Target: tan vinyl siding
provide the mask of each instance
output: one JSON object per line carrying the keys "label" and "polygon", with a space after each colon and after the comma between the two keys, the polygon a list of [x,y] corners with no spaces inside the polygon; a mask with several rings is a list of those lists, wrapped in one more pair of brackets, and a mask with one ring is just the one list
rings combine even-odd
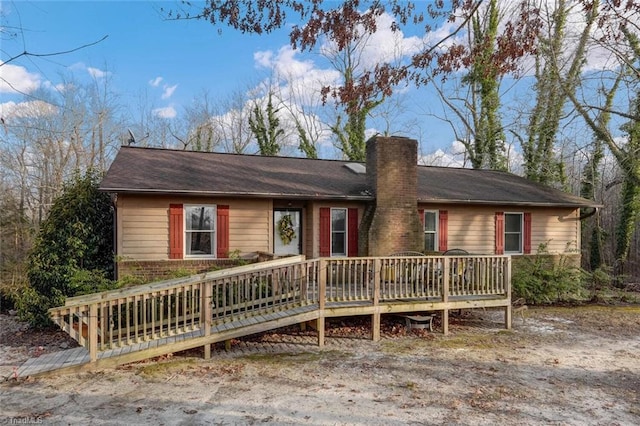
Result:
{"label": "tan vinyl siding", "polygon": [[303,218],[304,234],[303,254],[304,254],[308,257],[314,257],[314,247],[316,247],[316,241],[318,236],[313,233],[315,220],[314,215],[314,210],[311,203],[309,203],[309,207],[305,209]]}
{"label": "tan vinyl siding", "polygon": [[[270,252],[270,240],[271,204],[270,200],[233,200],[228,202],[229,206],[230,227],[229,244],[230,251],[238,250],[242,253],[246,253],[258,251]],[[217,204],[226,204],[224,201]]]}
{"label": "tan vinyl siding", "polygon": [[580,246],[580,222],[578,219],[578,210],[560,209],[551,210],[549,209],[538,212],[540,213],[532,212],[532,253],[537,253],[540,244],[547,244],[547,250],[551,253],[559,253],[576,252]]}
{"label": "tan vinyl siding", "polygon": [[443,207],[439,210],[448,210],[448,249],[462,249],[474,254],[493,254],[495,243],[495,234],[494,211],[482,208],[449,208]]}
{"label": "tan vinyl siding", "polygon": [[147,199],[137,200],[126,197],[118,197],[118,215],[122,228],[119,234],[118,247],[118,254],[125,259],[145,260],[168,259],[168,221],[167,206],[159,200]]}
{"label": "tan vinyl siding", "polygon": [[435,206],[421,205],[420,208],[426,210],[448,210],[448,249],[460,248],[474,254],[493,254],[495,250],[495,212],[519,213],[530,212],[532,216],[532,254],[538,253],[539,244],[547,244],[547,250],[551,253],[561,253],[574,252],[580,245],[580,223],[577,209],[554,209],[538,208],[520,209],[513,207],[498,206],[494,207],[480,206],[451,206],[441,205]]}
{"label": "tan vinyl siding", "polygon": [[169,245],[168,212],[169,204],[212,204],[229,205],[229,222],[230,230],[229,247],[231,251],[238,250],[242,253],[261,251],[270,251],[270,238],[269,234],[271,210],[271,202],[267,200],[244,200],[222,199],[150,196],[141,196],[119,195],[117,203],[119,228],[118,237],[118,255],[124,259],[131,260],[168,260]]}

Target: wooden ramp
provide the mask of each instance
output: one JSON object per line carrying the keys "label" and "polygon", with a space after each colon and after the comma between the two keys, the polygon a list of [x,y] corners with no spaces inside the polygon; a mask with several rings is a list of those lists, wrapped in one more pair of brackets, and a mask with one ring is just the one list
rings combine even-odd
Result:
{"label": "wooden ramp", "polygon": [[17,378],[31,377],[53,372],[60,373],[79,371],[90,368],[107,368],[163,355],[244,336],[316,319],[318,315],[318,309],[317,305],[296,308],[214,325],[211,329],[211,334],[207,335],[201,330],[174,336],[166,337],[107,350],[99,352],[95,363],[91,363],[89,351],[83,347],[74,348],[43,355],[28,359],[17,371]]}
{"label": "wooden ramp", "polygon": [[307,260],[302,255],[133,287],[69,298],[63,306],[49,309],[52,319],[66,332],[79,343],[82,347],[29,359],[17,372],[19,378],[51,372],[69,372],[95,368],[106,368],[203,346],[205,359],[210,356],[211,344],[294,324],[316,321],[319,347],[324,345],[325,319],[329,317],[371,315],[373,340],[380,339],[380,319],[382,314],[441,311],[444,335],[448,333],[448,312],[453,309],[504,308],[506,329],[511,327],[511,260],[509,256],[465,256],[322,258]]}

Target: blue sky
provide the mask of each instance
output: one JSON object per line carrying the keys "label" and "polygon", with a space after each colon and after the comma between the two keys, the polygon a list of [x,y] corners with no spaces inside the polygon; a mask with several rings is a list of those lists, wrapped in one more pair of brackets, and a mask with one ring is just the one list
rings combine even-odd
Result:
{"label": "blue sky", "polygon": [[[135,122],[143,97],[145,109],[168,121],[177,121],[196,97],[207,91],[213,102],[222,106],[235,92],[242,91],[247,97],[258,96],[254,88],[261,87],[264,94],[265,81],[276,73],[287,78],[278,82],[283,93],[289,96],[297,91],[314,92],[320,83],[335,81],[335,71],[317,52],[304,54],[290,50],[287,29],[260,36],[242,34],[227,27],[221,27],[221,33],[208,22],[196,20],[167,20],[161,10],[179,7],[179,1],[19,1],[1,1],[2,24],[20,28],[13,37],[3,36],[0,40],[0,60],[6,61],[24,50],[35,54],[67,51],[108,37],[97,44],[66,54],[47,57],[23,56],[0,68],[0,112],[3,116],[37,89],[54,90],[61,82],[61,74],[68,74],[82,82],[100,81],[109,77],[109,88],[118,96],[121,112],[129,122]],[[368,133],[385,132],[385,125],[392,133],[418,139],[423,154],[460,148],[449,125],[436,117],[444,115],[441,102],[431,88],[408,87],[398,91],[398,95],[376,110],[378,117],[370,120]],[[425,40],[414,34],[402,34],[401,40],[393,40],[389,32],[380,31],[363,57],[370,62],[383,58],[399,44],[409,52]],[[526,79],[512,87],[511,83],[504,84],[503,104],[509,107],[532,102],[533,97]],[[335,157],[339,154],[330,145],[326,136],[322,157]],[[436,27],[434,38],[447,34],[452,28],[445,23]],[[444,155],[443,165],[457,164]],[[284,154],[298,154],[293,149]]]}
{"label": "blue sky", "polygon": [[[149,108],[168,119],[177,118],[199,93],[205,90],[215,99],[223,99],[235,91],[247,91],[269,76],[276,67],[284,72],[295,69],[301,75],[322,77],[331,71],[326,63],[322,65],[318,54],[301,54],[288,50],[288,33],[286,29],[267,35],[246,35],[223,26],[221,33],[209,23],[197,20],[179,21],[165,19],[161,8],[170,9],[178,4],[172,1],[133,1],[123,2],[70,1],[2,1],[3,23],[21,27],[14,38],[3,37],[1,59],[5,61],[25,50],[31,53],[47,53],[67,51],[108,37],[99,43],[67,54],[43,58],[21,57],[0,69],[0,76],[11,81],[23,93],[29,94],[34,87],[54,87],[61,82],[61,73],[70,73],[81,82],[109,76],[111,89],[117,93],[121,103],[132,109],[143,93]],[[420,139],[424,150],[431,151],[451,144],[454,136],[442,122],[423,113],[435,104],[424,92],[411,88],[404,91],[403,119],[411,123],[406,125],[407,133],[394,129],[395,133]],[[0,82],[0,106],[19,102],[24,96],[11,90],[3,90]],[[379,131],[373,122],[368,132]]]}
{"label": "blue sky", "polygon": [[[111,2],[82,1],[72,2],[41,1],[4,2],[2,8],[11,23],[20,22],[24,29],[15,40],[3,40],[3,59],[25,50],[35,53],[46,53],[64,51],[94,42],[108,36],[104,41],[72,53],[46,58],[21,58],[12,64],[25,67],[29,72],[39,74],[43,80],[57,82],[59,73],[69,69],[79,78],[87,77],[88,68],[111,72],[116,89],[126,96],[146,88],[159,106],[178,105],[188,102],[199,89],[206,88],[213,93],[226,91],[236,83],[257,78],[257,71],[254,65],[253,52],[260,50],[276,49],[286,42],[286,33],[260,37],[245,36],[226,28],[222,36],[208,23],[201,21],[170,21],[163,18],[159,8],[172,6],[174,2],[149,2],[145,1]],[[165,89],[176,86],[171,97],[162,99]],[[147,82],[162,77],[161,83],[154,88]]]}

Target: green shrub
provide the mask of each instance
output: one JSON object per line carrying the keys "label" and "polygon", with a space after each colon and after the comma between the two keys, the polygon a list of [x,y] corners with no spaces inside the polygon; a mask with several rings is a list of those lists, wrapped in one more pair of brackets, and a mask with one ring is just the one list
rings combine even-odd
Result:
{"label": "green shrub", "polygon": [[17,309],[17,301],[24,288],[28,286],[28,281],[21,279],[17,279],[9,281],[0,282],[0,312],[5,312],[13,309]]}
{"label": "green shrub", "polygon": [[585,296],[585,280],[587,276],[583,270],[572,265],[566,256],[561,255],[555,256],[549,254],[545,245],[541,245],[536,256],[525,256],[514,259],[512,271],[512,296],[514,300],[521,298],[530,304],[547,304],[568,301],[582,300]]}
{"label": "green shrub", "polygon": [[110,196],[98,191],[100,174],[89,171],[83,176],[77,175],[63,187],[61,195],[54,201],[48,216],[41,226],[32,251],[29,256],[27,273],[30,285],[19,297],[18,310],[21,317],[37,327],[51,325],[46,309],[64,304],[65,298],[116,287],[113,281],[113,213]]}
{"label": "green shrub", "polygon": [[121,287],[131,287],[140,285],[148,283],[149,281],[142,277],[135,275],[128,275],[121,277],[118,281],[118,286]]}
{"label": "green shrub", "polygon": [[70,279],[70,287],[74,289],[75,295],[79,295],[95,293],[111,290],[121,287],[123,285],[118,281],[113,281],[106,277],[106,271],[81,269],[74,272],[74,273]]}
{"label": "green shrub", "polygon": [[29,322],[31,325],[39,328],[51,325],[51,321],[47,309],[43,307],[55,306],[55,301],[63,300],[65,299],[53,299],[40,294],[31,286],[27,284],[16,297],[15,304],[19,316],[21,320]]}
{"label": "green shrub", "polygon": [[169,279],[178,278],[188,277],[189,276],[194,275],[194,272],[186,268],[176,268],[178,269],[173,269],[169,272],[168,277]]}

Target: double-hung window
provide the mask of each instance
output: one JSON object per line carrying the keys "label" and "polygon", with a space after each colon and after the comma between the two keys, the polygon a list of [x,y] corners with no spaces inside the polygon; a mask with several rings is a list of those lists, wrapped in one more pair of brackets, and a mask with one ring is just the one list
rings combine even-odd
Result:
{"label": "double-hung window", "polygon": [[425,252],[430,252],[439,250],[438,243],[438,211],[424,211],[424,248]]}
{"label": "double-hung window", "polygon": [[331,256],[347,256],[347,208],[331,208]]}
{"label": "double-hung window", "polygon": [[523,253],[523,213],[504,213],[504,249],[505,253]]}
{"label": "double-hung window", "polygon": [[216,249],[215,245],[216,243],[215,233],[216,227],[216,205],[185,205],[184,209],[185,219],[185,257],[204,257],[208,258],[215,257]]}

